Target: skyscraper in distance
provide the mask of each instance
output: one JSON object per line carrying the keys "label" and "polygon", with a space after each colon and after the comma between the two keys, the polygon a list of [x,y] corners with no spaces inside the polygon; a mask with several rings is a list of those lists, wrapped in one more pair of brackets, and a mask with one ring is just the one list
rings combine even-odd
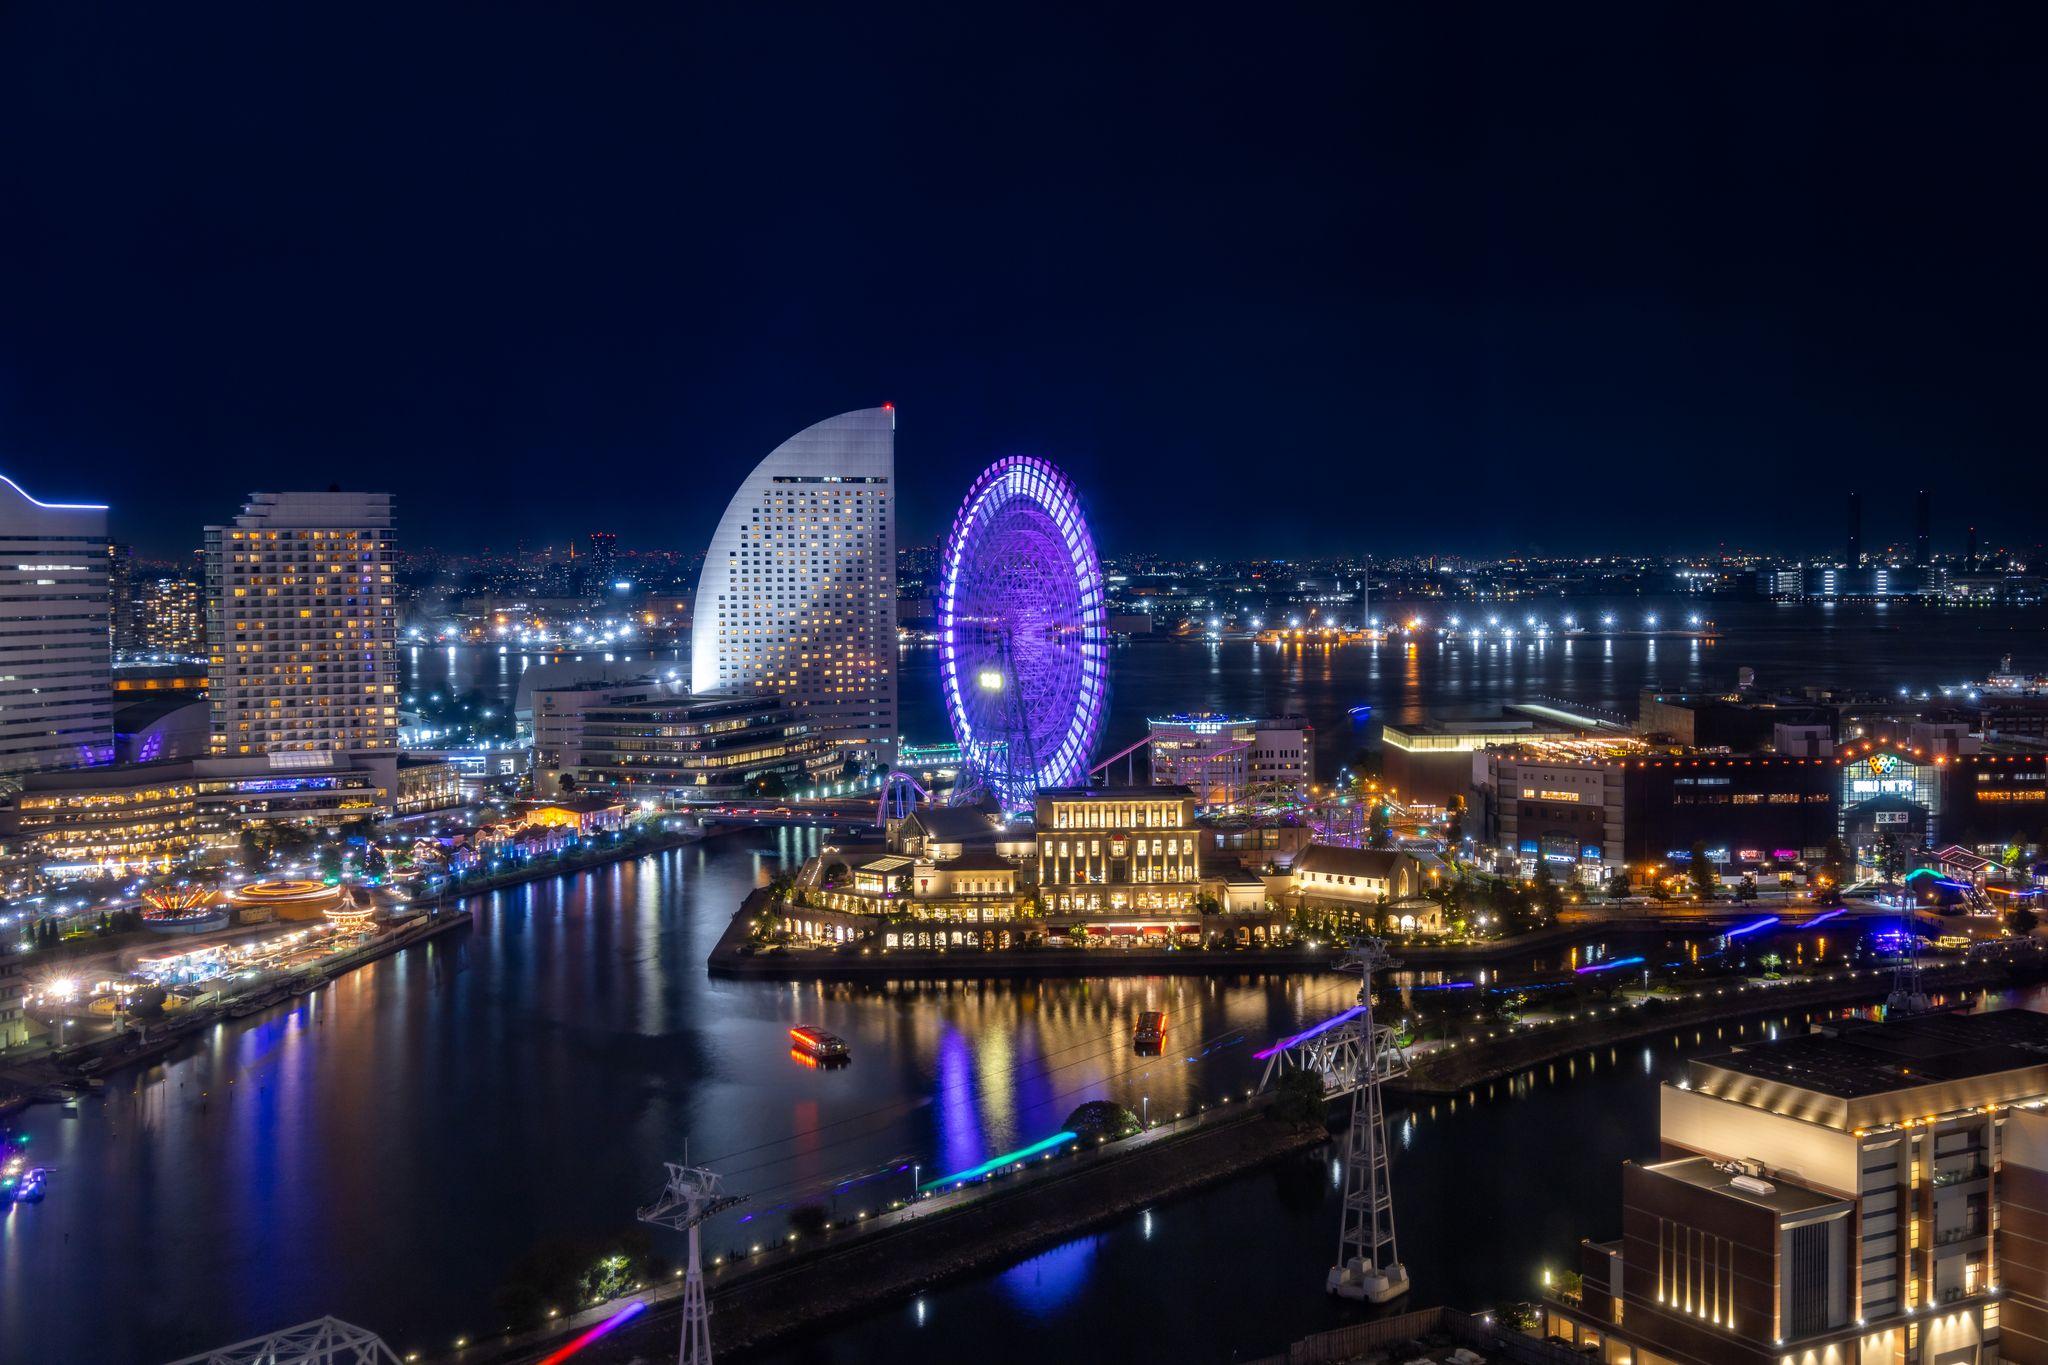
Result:
{"label": "skyscraper in distance", "polygon": [[691,689],[698,694],[770,694],[782,697],[829,737],[867,762],[886,765],[894,761],[898,720],[892,404],[829,418],[796,434],[770,453],[745,479],[722,515],[707,551],[694,602]]}
{"label": "skyscraper in distance", "polygon": [[222,755],[313,754],[396,748],[397,740],[396,609],[392,583],[394,536],[391,495],[332,492],[254,493],[233,523],[205,529],[206,601],[213,753]]}
{"label": "skyscraper in distance", "polygon": [[0,774],[111,762],[113,751],[110,640],[110,556],[105,505],[41,503],[4,475],[0,478],[0,632]]}

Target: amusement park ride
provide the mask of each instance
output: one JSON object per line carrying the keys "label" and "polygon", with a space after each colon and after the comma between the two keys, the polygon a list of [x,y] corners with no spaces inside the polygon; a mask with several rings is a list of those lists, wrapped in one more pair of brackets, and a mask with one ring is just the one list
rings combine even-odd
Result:
{"label": "amusement park ride", "polygon": [[1009,457],[990,466],[972,483],[944,547],[939,612],[941,689],[965,770],[957,800],[977,789],[991,793],[1007,814],[1029,810],[1038,790],[1082,783],[1103,723],[1107,694],[1109,640],[1102,569],[1073,485],[1054,465],[1034,457]]}

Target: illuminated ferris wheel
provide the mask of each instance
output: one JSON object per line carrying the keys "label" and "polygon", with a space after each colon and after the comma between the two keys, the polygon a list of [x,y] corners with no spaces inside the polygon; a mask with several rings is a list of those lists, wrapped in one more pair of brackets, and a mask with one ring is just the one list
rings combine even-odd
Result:
{"label": "illuminated ferris wheel", "polygon": [[939,619],[942,691],[964,767],[1010,811],[1028,810],[1039,789],[1080,784],[1100,732],[1106,699],[1108,639],[1101,567],[1073,486],[1055,466],[1034,457],[1010,457],[994,463],[975,480],[960,508],[943,554]]}

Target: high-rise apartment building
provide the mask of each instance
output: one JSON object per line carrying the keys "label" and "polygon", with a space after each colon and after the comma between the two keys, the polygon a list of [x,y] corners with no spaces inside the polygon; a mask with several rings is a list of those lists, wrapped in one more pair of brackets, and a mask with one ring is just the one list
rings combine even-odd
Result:
{"label": "high-rise apartment building", "polygon": [[396,609],[392,581],[394,550],[392,499],[387,493],[298,492],[252,495],[234,523],[205,529],[206,605],[214,754],[232,755],[340,752],[397,747]]}
{"label": "high-rise apartment building", "polygon": [[110,641],[109,568],[106,507],[98,505],[41,503],[0,475],[0,774],[111,762],[113,750]]}
{"label": "high-rise apartment building", "polygon": [[138,647],[145,651],[190,656],[204,655],[206,646],[205,607],[200,585],[187,579],[159,578],[146,581],[136,590],[136,606]]}
{"label": "high-rise apartment building", "polygon": [[140,648],[140,621],[132,546],[110,542],[106,547],[108,565],[110,642],[117,655]]}
{"label": "high-rise apartment building", "polygon": [[708,549],[694,605],[692,688],[697,694],[767,694],[781,697],[827,739],[870,764],[893,763],[897,733],[897,668],[894,515],[893,408],[887,405],[830,418],[789,438],[752,471],[728,505]]}

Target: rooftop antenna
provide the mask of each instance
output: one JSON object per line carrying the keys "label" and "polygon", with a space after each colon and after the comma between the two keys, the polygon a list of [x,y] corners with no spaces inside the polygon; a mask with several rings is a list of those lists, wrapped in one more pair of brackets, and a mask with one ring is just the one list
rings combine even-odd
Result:
{"label": "rooftop antenna", "polygon": [[1338,970],[1360,972],[1359,1013],[1347,1027],[1359,1045],[1352,1051],[1359,1069],[1345,1151],[1343,1218],[1338,1261],[1327,1274],[1326,1290],[1341,1297],[1383,1304],[1410,1291],[1409,1277],[1398,1257],[1382,1103],[1382,1082],[1406,1074],[1406,1064],[1389,1028],[1376,1025],[1372,1008],[1372,976],[1374,971],[1398,965],[1379,938],[1355,937]]}
{"label": "rooftop antenna", "polygon": [[704,1291],[699,1227],[709,1218],[744,1201],[744,1197],[723,1194],[720,1177],[709,1169],[668,1162],[666,1187],[656,1203],[637,1212],[639,1221],[688,1232],[688,1255],[680,1336],[678,1365],[712,1365],[713,1358],[708,1325],[709,1310]]}

